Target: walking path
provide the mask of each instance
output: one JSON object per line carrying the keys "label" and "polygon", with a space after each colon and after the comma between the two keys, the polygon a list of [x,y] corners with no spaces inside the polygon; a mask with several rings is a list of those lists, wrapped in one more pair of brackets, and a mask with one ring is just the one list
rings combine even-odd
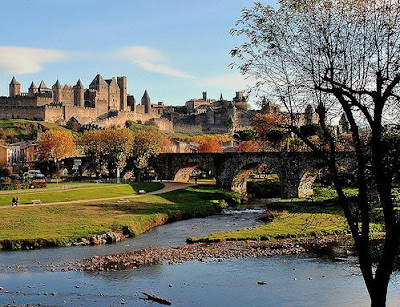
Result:
{"label": "walking path", "polygon": [[[75,204],[92,203],[90,202],[104,201],[113,200],[128,199],[146,196],[149,195],[154,195],[161,194],[169,192],[176,190],[182,189],[189,186],[195,185],[191,183],[169,182],[161,182],[165,185],[162,189],[147,193],[143,194],[137,194],[125,196],[121,196],[105,198],[91,199],[76,200],[72,201],[58,202],[45,203],[37,204],[29,204],[19,205],[18,207],[44,206],[56,205]],[[9,209],[11,206],[0,206],[0,210],[3,209]]]}

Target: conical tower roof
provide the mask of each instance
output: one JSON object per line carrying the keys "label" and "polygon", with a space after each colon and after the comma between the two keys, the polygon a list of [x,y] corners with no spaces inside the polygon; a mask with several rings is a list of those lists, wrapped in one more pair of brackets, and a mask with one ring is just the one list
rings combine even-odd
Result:
{"label": "conical tower roof", "polygon": [[224,100],[223,97],[222,93],[221,91],[220,98],[219,100],[222,101]]}
{"label": "conical tower roof", "polygon": [[37,87],[33,81],[32,81],[30,86],[29,89],[37,89]]}
{"label": "conical tower roof", "polygon": [[13,77],[10,83],[10,85],[20,85],[20,83],[15,79],[17,78]]}
{"label": "conical tower roof", "polygon": [[108,86],[108,85],[100,74],[97,74],[96,76],[90,84],[91,88],[93,86],[97,86],[101,85]]}
{"label": "conical tower roof", "polygon": [[142,98],[142,101],[150,101],[151,100],[149,95],[148,94],[147,90],[146,89]]}
{"label": "conical tower roof", "polygon": [[76,87],[84,88],[84,86],[81,80],[82,79],[79,79],[76,84]]}
{"label": "conical tower roof", "polygon": [[48,89],[47,85],[45,84],[43,80],[42,80],[39,85],[39,89]]}
{"label": "conical tower roof", "polygon": [[53,85],[54,87],[61,88],[61,84],[58,79],[57,79],[56,83]]}

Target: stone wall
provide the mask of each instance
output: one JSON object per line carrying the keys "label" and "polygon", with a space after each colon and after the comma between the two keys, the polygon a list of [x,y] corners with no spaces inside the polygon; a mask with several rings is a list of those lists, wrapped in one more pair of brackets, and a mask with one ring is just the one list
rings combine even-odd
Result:
{"label": "stone wall", "polygon": [[0,105],[0,119],[11,119],[15,118],[33,120],[45,120],[45,107],[43,106],[4,106]]}
{"label": "stone wall", "polygon": [[52,102],[52,97],[39,97],[21,96],[20,96],[12,98],[10,97],[0,97],[0,105],[9,106],[40,106],[48,104]]}
{"label": "stone wall", "polygon": [[65,120],[64,115],[65,107],[61,106],[46,106],[44,107],[45,119],[43,120],[50,122],[62,122]]}

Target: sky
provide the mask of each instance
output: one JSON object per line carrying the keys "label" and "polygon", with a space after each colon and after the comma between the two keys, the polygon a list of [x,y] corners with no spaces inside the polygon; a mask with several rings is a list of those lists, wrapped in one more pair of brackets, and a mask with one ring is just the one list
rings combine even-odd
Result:
{"label": "sky", "polygon": [[251,82],[227,66],[233,61],[228,51],[240,44],[240,38],[230,36],[229,31],[240,17],[241,8],[252,7],[253,1],[248,0],[60,0],[1,0],[2,16],[0,23],[0,95],[8,95],[8,85],[14,75],[20,83],[25,93],[32,80],[38,86],[42,78],[50,88],[58,78],[61,83],[74,85],[80,77],[86,88],[98,72],[106,79],[116,76],[128,76],[128,93],[134,95],[138,102],[147,88],[153,103],[161,101],[168,105],[182,105],[191,98],[200,98],[203,91],[207,91],[210,98],[219,98],[221,92],[225,99],[231,99],[237,91],[246,89]]}

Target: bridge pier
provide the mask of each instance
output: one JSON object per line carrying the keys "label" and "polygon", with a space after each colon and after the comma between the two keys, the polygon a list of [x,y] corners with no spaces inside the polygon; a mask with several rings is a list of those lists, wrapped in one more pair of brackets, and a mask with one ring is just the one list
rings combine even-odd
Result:
{"label": "bridge pier", "polygon": [[[275,173],[279,175],[281,186],[281,194],[282,198],[310,197],[313,193],[312,186],[317,174],[317,170],[324,166],[323,161],[310,152],[255,152],[253,153],[223,153],[161,154],[155,158],[153,165],[161,179],[171,180],[188,181],[190,174],[195,168],[200,166],[204,168],[209,169],[216,179],[217,183],[219,187],[241,193],[246,195],[246,180],[260,164],[266,164],[271,173]],[[347,166],[353,164],[354,160],[345,153],[342,156],[342,162]]]}

